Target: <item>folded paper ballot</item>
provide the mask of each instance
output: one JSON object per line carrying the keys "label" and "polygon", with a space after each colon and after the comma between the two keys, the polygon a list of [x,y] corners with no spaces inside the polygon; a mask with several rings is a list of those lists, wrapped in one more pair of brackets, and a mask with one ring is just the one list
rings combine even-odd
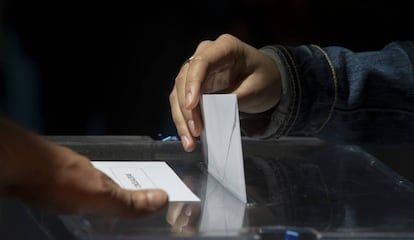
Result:
{"label": "folded paper ballot", "polygon": [[201,136],[204,158],[207,163],[208,172],[220,182],[223,186],[237,197],[241,201],[247,203],[245,180],[243,159],[240,127],[238,105],[236,94],[203,94],[201,100],[201,108],[204,124],[204,130]]}
{"label": "folded paper ballot", "polygon": [[167,192],[170,202],[199,202],[200,200],[185,184],[177,175],[174,171],[166,162],[160,161],[92,161],[92,163],[96,168],[100,170],[122,187],[126,189],[137,190],[143,189],[160,188]]}

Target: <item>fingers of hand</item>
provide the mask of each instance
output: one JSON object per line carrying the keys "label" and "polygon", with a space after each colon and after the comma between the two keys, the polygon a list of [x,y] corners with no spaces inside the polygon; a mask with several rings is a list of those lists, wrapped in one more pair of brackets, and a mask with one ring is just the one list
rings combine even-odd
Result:
{"label": "fingers of hand", "polygon": [[188,125],[191,133],[193,137],[198,137],[200,136],[203,129],[203,123],[201,115],[201,109],[199,105],[197,105],[191,112],[191,116],[187,122]]}
{"label": "fingers of hand", "polygon": [[166,192],[162,190],[158,189],[139,190],[135,190],[135,191],[118,188],[114,197],[115,202],[119,201],[119,211],[114,213],[115,215],[129,217],[137,217],[144,216],[151,213],[158,211],[165,207],[168,201],[168,197]]}
{"label": "fingers of hand", "polygon": [[199,44],[193,56],[186,61],[182,66],[179,73],[176,78],[174,88],[170,95],[170,103],[173,117],[178,133],[181,138],[185,151],[192,151],[195,147],[195,137],[199,137],[203,129],[203,124],[199,104],[201,94],[206,92],[211,93],[228,89],[235,77],[244,68],[238,68],[234,71],[235,60],[240,53],[240,41],[229,35],[224,35],[219,37],[216,41],[204,41]]}
{"label": "fingers of hand", "polygon": [[173,226],[175,223],[177,219],[181,213],[183,208],[185,204],[185,203],[178,202],[176,203],[172,203],[168,208],[167,214],[166,216],[166,220],[169,224]]}
{"label": "fingers of hand", "polygon": [[96,208],[91,207],[92,211],[90,212],[100,215],[109,215],[119,217],[142,217],[158,211],[165,207],[168,202],[168,196],[166,192],[160,189],[132,190],[127,190],[120,187],[105,175],[102,179],[104,179],[103,188],[100,194],[93,194],[89,196],[94,200],[92,202]]}
{"label": "fingers of hand", "polygon": [[[191,133],[188,125],[187,124],[188,121],[186,119],[183,112],[190,112],[188,110],[184,108],[184,109],[180,106],[177,94],[177,90],[175,87],[170,95],[170,104],[172,115],[173,120],[175,124],[179,136],[180,136],[184,150],[189,151],[187,152],[194,150],[195,146],[194,138]],[[191,114],[187,113],[187,116],[191,116]]]}
{"label": "fingers of hand", "polygon": [[[232,87],[231,84],[235,84],[237,76],[240,76],[245,69],[243,64],[237,64],[238,63],[243,63],[242,59],[245,45],[233,36],[227,34],[223,34],[214,41],[203,41],[198,47],[189,66],[187,77],[186,93],[193,92],[197,98],[202,93],[213,93],[223,91]],[[197,102],[193,100],[189,104],[196,104]],[[238,66],[243,65],[243,67]]]}
{"label": "fingers of hand", "polygon": [[194,232],[198,222],[201,210],[200,204],[189,204],[177,203],[170,205],[168,210],[166,219],[168,223],[172,226],[171,231],[174,232],[185,233],[189,233],[189,234]]}
{"label": "fingers of hand", "polygon": [[201,115],[200,109],[198,104],[199,100],[197,95],[196,106],[187,107],[187,102],[189,98],[188,94],[193,94],[191,93],[186,93],[186,87],[188,84],[188,72],[190,68],[190,64],[185,64],[181,69],[179,73],[176,78],[175,83],[173,90],[170,95],[170,104],[174,121],[179,135],[181,138],[183,146],[186,151],[190,151],[194,150],[195,146],[195,138],[201,134],[203,125]]}
{"label": "fingers of hand", "polygon": [[62,169],[62,174],[58,175],[57,179],[51,180],[54,183],[48,188],[43,190],[43,196],[48,205],[53,206],[53,211],[82,214],[88,214],[119,217],[141,217],[157,211],[164,207],[168,201],[168,196],[164,191],[156,189],[152,190],[141,190],[135,191],[123,189],[105,174],[98,170],[86,159],[80,159],[76,164],[69,168]]}

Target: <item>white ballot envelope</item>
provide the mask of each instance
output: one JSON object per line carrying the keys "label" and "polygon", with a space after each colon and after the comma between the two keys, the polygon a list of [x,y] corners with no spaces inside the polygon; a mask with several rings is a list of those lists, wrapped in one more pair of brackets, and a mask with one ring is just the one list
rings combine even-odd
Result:
{"label": "white ballot envelope", "polygon": [[203,94],[201,100],[201,109],[204,122],[204,130],[201,136],[204,158],[207,162],[208,173],[210,174],[228,190],[244,203],[247,203],[244,168],[241,139],[239,116],[237,97],[235,94]]}
{"label": "white ballot envelope", "polygon": [[108,176],[121,187],[126,189],[135,190],[156,188],[160,188],[167,192],[170,202],[199,202],[200,200],[185,184],[168,164],[162,161],[92,161],[93,165]]}

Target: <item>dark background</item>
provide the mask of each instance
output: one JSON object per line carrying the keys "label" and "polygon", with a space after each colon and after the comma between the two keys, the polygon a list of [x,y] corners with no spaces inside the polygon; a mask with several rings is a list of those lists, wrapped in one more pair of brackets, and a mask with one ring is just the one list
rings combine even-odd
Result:
{"label": "dark background", "polygon": [[356,50],[376,50],[392,40],[413,39],[412,20],[407,1],[374,1],[282,0],[278,1],[264,0],[155,1],[47,1],[43,0],[33,1],[1,1],[2,14],[1,51],[0,111],[22,125],[39,133],[49,135],[147,135],[157,139],[161,135],[175,135],[175,128],[171,119],[168,96],[181,63],[191,55],[200,41],[208,39],[213,40],[223,33],[230,33],[256,47],[277,43],[294,45],[299,44],[340,45]]}
{"label": "dark background", "polygon": [[[322,46],[339,45],[358,51],[379,49],[391,40],[414,40],[413,21],[410,1],[336,0],[236,0],[134,1],[88,1],[0,0],[0,113],[38,133],[48,135],[143,135],[159,138],[159,134],[175,136],[175,129],[170,116],[168,96],[181,63],[191,55],[200,41],[215,38],[223,33],[231,33],[255,47],[276,43],[295,45],[314,43]],[[6,217],[2,222],[1,237],[11,233],[9,239],[42,239],[49,238],[35,226],[32,219],[21,218],[27,214],[20,208],[1,204],[0,211]],[[391,154],[389,164],[405,176],[412,176],[413,164],[406,160],[409,155],[397,148],[392,152],[373,151],[381,155]]]}

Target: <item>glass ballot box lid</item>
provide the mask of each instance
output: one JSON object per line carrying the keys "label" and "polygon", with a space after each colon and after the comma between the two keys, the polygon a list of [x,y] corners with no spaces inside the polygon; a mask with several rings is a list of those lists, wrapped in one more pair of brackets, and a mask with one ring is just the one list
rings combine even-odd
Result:
{"label": "glass ballot box lid", "polygon": [[[199,144],[196,151],[189,153],[184,152],[179,141],[160,141],[138,136],[82,136],[62,137],[56,136],[49,138],[60,144],[68,146],[96,161],[165,161],[177,174],[184,183],[200,198],[201,202],[171,202],[167,208],[155,215],[137,219],[121,219],[104,217],[77,215],[63,215],[55,217],[74,239],[168,239],[179,238],[202,239],[284,239],[288,240],[303,239],[407,239],[414,238],[414,186],[412,180],[394,169],[388,164],[395,156],[406,157],[408,161],[412,160],[408,154],[401,154],[402,150],[410,151],[410,146],[378,146],[336,145],[312,138],[284,138],[277,140],[258,140],[242,138],[246,188],[248,201],[244,203],[236,198],[208,173]],[[35,216],[51,234],[59,237],[63,230],[53,231],[54,225],[42,213],[34,212]]]}

